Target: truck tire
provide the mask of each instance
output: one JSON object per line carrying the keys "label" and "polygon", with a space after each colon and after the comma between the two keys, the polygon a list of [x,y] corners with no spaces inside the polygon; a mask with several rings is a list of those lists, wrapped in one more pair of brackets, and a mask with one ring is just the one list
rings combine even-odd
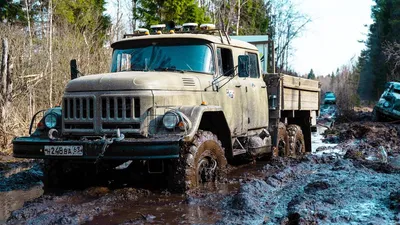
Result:
{"label": "truck tire", "polygon": [[372,113],[372,121],[376,122],[380,122],[381,121],[381,117],[380,113],[376,108],[375,106]]}
{"label": "truck tire", "polygon": [[280,122],[278,126],[278,136],[277,145],[273,152],[273,157],[279,157],[277,156],[283,157],[288,156],[288,145],[289,141],[286,127],[284,123]]}
{"label": "truck tire", "polygon": [[289,156],[292,157],[299,157],[305,154],[306,151],[305,146],[304,136],[302,131],[301,127],[297,125],[292,124],[287,127],[287,130],[289,138]]}
{"label": "truck tire", "polygon": [[197,187],[202,183],[219,181],[223,179],[226,175],[227,162],[224,151],[216,135],[208,131],[198,131],[195,136],[193,142],[183,147],[181,154],[180,159],[173,162],[169,172],[172,176],[169,180],[169,188],[174,191],[183,192]]}

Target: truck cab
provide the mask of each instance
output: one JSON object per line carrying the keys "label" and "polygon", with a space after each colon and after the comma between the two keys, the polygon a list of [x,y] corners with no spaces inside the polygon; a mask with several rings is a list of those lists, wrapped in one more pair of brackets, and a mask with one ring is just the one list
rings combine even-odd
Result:
{"label": "truck cab", "polygon": [[373,110],[372,117],[373,120],[376,121],[395,120],[399,120],[400,118],[400,83],[398,82],[388,82],[385,86],[385,90],[382,94],[379,100],[376,104]]}

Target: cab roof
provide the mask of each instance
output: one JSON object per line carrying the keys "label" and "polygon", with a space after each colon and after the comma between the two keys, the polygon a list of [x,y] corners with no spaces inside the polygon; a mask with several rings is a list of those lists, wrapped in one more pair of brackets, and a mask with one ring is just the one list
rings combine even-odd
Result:
{"label": "cab roof", "polygon": [[248,49],[257,51],[257,48],[253,45],[244,41],[237,40],[233,39],[229,39],[229,43],[226,37],[222,36],[213,35],[205,34],[181,33],[177,33],[175,34],[163,34],[145,35],[126,38],[113,43],[113,44],[110,46],[114,48],[116,45],[125,43],[137,40],[141,40],[164,39],[178,38],[185,39],[195,39],[207,41],[213,43],[226,45],[235,47]]}
{"label": "cab roof", "polygon": [[393,88],[399,90],[400,90],[400,82],[387,82],[385,88],[385,89],[389,87],[390,84],[393,85]]}

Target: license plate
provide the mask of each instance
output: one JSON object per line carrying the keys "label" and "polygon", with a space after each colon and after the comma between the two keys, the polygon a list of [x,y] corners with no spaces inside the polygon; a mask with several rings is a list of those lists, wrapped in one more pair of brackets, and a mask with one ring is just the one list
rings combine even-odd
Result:
{"label": "license plate", "polygon": [[45,155],[56,156],[83,156],[83,146],[46,146],[45,145],[44,150]]}

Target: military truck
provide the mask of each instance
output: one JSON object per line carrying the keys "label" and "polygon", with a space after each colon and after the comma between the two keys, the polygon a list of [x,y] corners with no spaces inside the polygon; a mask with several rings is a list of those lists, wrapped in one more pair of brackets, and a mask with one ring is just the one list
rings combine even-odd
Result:
{"label": "military truck", "polygon": [[398,82],[388,82],[385,86],[385,90],[376,104],[373,110],[372,117],[373,120],[375,121],[396,120],[400,120],[400,83]]}
{"label": "military truck", "polygon": [[323,103],[324,104],[326,105],[331,104],[336,104],[336,95],[332,92],[326,92],[324,96]]}
{"label": "military truck", "polygon": [[[280,74],[261,74],[259,53],[254,45],[241,41],[233,40],[221,30],[214,30],[163,33],[159,31],[153,35],[143,32],[136,35],[129,35],[111,45],[113,50],[110,73],[82,76],[77,78],[76,61],[71,61],[71,80],[66,86],[61,105],[44,111],[43,118],[39,112],[33,119],[28,136],[13,139],[13,157],[44,159],[44,187],[58,187],[72,183],[84,181],[98,173],[115,169],[128,163],[133,172],[153,173],[162,174],[171,190],[188,190],[206,182],[213,182],[222,179],[226,173],[227,165],[272,156],[296,157],[311,151],[311,126],[315,124],[319,106],[320,91],[318,82],[311,80]],[[36,116],[40,122],[34,127]]]}

